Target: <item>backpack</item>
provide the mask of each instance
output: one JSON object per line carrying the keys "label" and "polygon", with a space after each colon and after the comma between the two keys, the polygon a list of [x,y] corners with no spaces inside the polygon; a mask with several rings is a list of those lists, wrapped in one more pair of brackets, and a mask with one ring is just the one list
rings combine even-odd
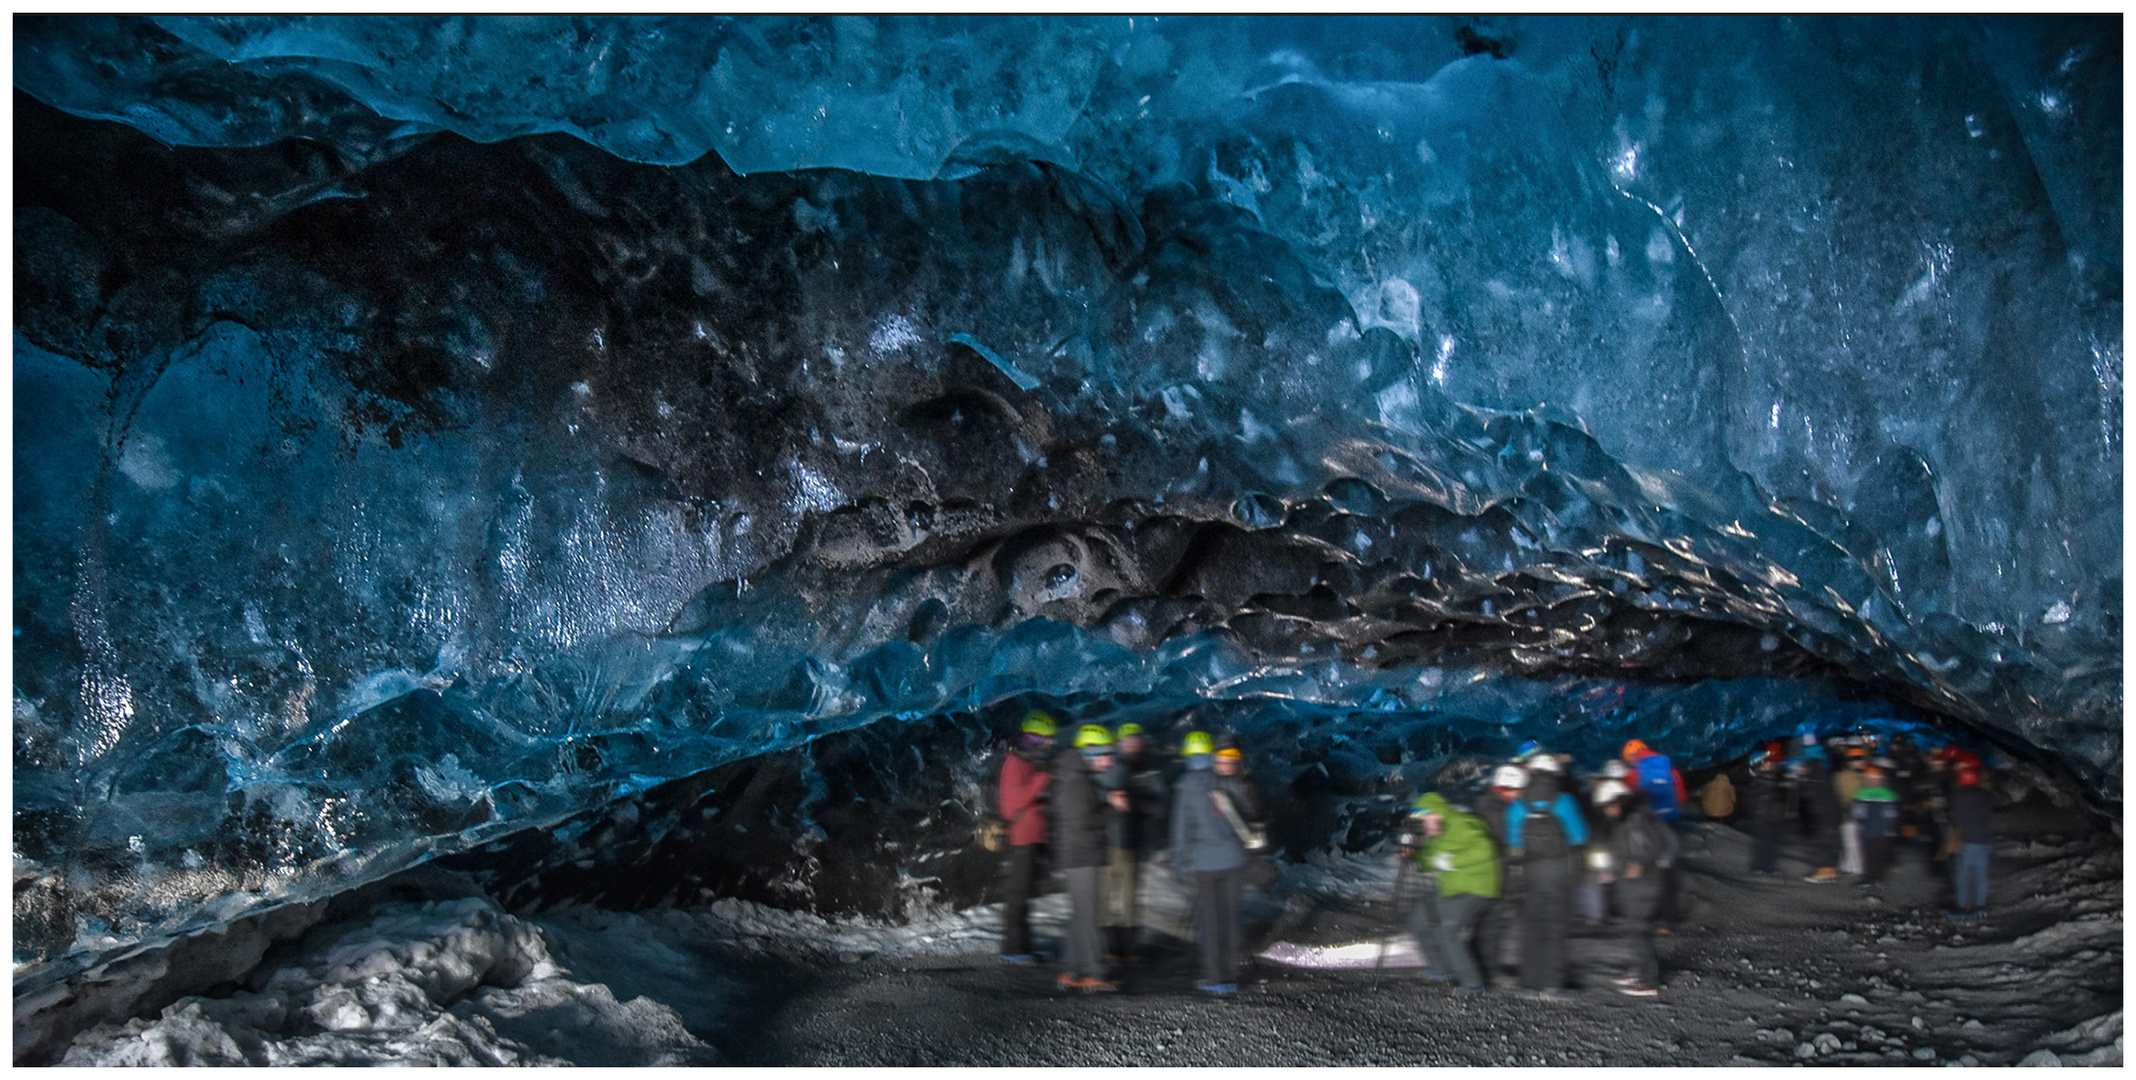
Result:
{"label": "backpack", "polygon": [[1679,819],[1679,806],[1670,758],[1654,753],[1643,756],[1637,764],[1639,789],[1647,793],[1651,811],[1664,821],[1673,824]]}
{"label": "backpack", "polygon": [[1526,813],[1522,825],[1522,849],[1527,859],[1546,859],[1567,856],[1572,851],[1562,826],[1554,812],[1557,795],[1545,800],[1527,802]]}

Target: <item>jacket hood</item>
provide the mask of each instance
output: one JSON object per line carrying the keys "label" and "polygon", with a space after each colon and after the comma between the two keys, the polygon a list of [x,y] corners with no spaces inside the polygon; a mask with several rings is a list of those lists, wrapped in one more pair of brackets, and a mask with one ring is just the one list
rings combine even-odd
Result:
{"label": "jacket hood", "polygon": [[1442,817],[1448,817],[1452,812],[1452,806],[1445,797],[1436,792],[1430,792],[1421,796],[1415,804],[1419,811],[1436,814]]}

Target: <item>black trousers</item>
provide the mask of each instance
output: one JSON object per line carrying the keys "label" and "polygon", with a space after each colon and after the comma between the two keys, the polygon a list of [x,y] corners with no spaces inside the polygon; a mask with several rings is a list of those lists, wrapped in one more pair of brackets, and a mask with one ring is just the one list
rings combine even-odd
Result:
{"label": "black trousers", "polygon": [[1875,884],[1880,882],[1892,863],[1894,838],[1864,834],[1861,838],[1863,869],[1860,884]]}
{"label": "black trousers", "polygon": [[1751,873],[1777,872],[1778,867],[1779,839],[1777,826],[1753,819],[1750,823],[1750,831],[1754,841],[1749,869]]}
{"label": "black trousers", "polygon": [[1002,913],[1003,938],[1001,952],[1005,956],[1031,953],[1028,920],[1028,907],[1036,886],[1036,873],[1040,845],[1010,845],[1004,864],[1004,897]]}
{"label": "black trousers", "polygon": [[1501,893],[1498,902],[1487,907],[1475,935],[1475,947],[1488,976],[1511,977],[1521,966],[1522,921],[1520,916],[1521,904],[1524,893],[1524,872],[1521,863],[1507,862],[1504,868]]}
{"label": "black trousers", "polygon": [[1208,983],[1236,983],[1241,954],[1241,931],[1239,923],[1239,900],[1243,885],[1243,868],[1218,871],[1197,871],[1197,936],[1202,956],[1202,981]]}
{"label": "black trousers", "polygon": [[1617,907],[1624,921],[1621,928],[1629,961],[1627,974],[1637,977],[1643,985],[1658,986],[1659,966],[1653,943],[1653,929],[1667,889],[1666,879],[1658,868],[1646,867],[1639,879],[1619,877],[1613,886]]}
{"label": "black trousers", "polygon": [[1550,989],[1563,987],[1566,964],[1566,942],[1575,874],[1570,856],[1524,860],[1524,892],[1520,903],[1521,943],[1521,986],[1531,989]]}

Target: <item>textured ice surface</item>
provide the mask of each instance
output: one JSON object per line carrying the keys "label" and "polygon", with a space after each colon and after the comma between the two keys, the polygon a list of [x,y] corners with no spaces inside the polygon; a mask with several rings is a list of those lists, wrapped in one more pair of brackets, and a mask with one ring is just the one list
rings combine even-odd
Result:
{"label": "textured ice surface", "polygon": [[[305,939],[282,962],[263,965],[237,993],[183,997],[154,1017],[100,1026],[78,1035],[58,1064],[69,1066],[150,1065],[292,1066],[313,1065],[701,1065],[718,1063],[717,1055],[687,1031],[672,1007],[641,997],[621,1002],[610,984],[560,967],[542,927],[505,913],[484,898],[455,901],[385,906],[366,921],[329,925]],[[579,949],[602,954],[601,974],[626,959],[637,966],[636,978],[660,980],[664,988],[718,980],[650,935],[579,926]]]}
{"label": "textured ice surface", "polygon": [[84,953],[358,882],[698,770],[886,717],[920,717],[1029,691],[1177,710],[1200,700],[1324,711],[1338,728],[1382,716],[1493,752],[1532,732],[1588,746],[1660,724],[1690,761],[1846,707],[1844,722],[1932,709],[2053,759],[2111,799],[2120,783],[2120,66],[2114,24],[2082,21],[25,19],[17,28],[15,744],[18,956]]}

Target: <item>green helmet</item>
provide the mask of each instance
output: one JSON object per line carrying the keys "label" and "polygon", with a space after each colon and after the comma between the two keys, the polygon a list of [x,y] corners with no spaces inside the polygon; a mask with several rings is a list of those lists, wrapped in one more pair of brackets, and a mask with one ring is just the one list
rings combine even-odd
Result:
{"label": "green helmet", "polygon": [[1055,722],[1047,713],[1037,710],[1028,712],[1022,723],[1022,731],[1026,733],[1050,738],[1056,734]]}
{"label": "green helmet", "polygon": [[1209,733],[1201,731],[1192,731],[1187,734],[1182,742],[1181,753],[1185,756],[1213,754],[1215,747],[1213,738]]}
{"label": "green helmet", "polygon": [[1080,727],[1075,737],[1074,746],[1078,749],[1097,747],[1110,747],[1113,743],[1113,734],[1102,725],[1087,724]]}
{"label": "green helmet", "polygon": [[1115,734],[1118,739],[1124,739],[1131,736],[1144,736],[1145,732],[1141,725],[1131,722],[1120,725]]}

